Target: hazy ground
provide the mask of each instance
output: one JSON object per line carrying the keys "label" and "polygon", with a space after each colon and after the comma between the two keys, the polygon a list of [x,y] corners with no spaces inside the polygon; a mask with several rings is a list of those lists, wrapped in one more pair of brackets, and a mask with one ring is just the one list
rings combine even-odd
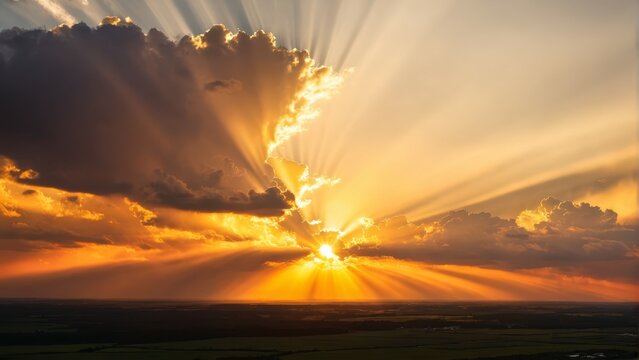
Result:
{"label": "hazy ground", "polygon": [[639,304],[549,303],[417,303],[295,304],[234,304],[102,301],[2,300],[0,304],[0,359],[291,359],[469,359],[486,358],[509,359],[636,359]]}

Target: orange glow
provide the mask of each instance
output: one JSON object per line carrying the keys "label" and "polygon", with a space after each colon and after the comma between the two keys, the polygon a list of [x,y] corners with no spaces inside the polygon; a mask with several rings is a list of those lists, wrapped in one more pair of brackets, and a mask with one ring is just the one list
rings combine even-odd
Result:
{"label": "orange glow", "polygon": [[[20,161],[0,159],[0,279],[9,280],[40,276],[63,279],[73,287],[73,276],[85,272],[105,280],[72,289],[70,296],[141,297],[161,295],[228,300],[289,300],[312,301],[345,300],[639,300],[639,285],[617,270],[600,276],[593,267],[615,262],[621,266],[639,257],[637,246],[625,240],[636,233],[638,194],[635,133],[623,130],[635,116],[627,105],[635,103],[634,90],[607,105],[595,102],[554,108],[554,102],[584,87],[584,81],[528,105],[532,83],[554,88],[558,75],[574,68],[564,61],[582,52],[544,51],[558,65],[529,63],[538,56],[512,51],[522,67],[543,70],[540,76],[514,68],[496,43],[462,61],[439,59],[445,66],[415,64],[414,73],[430,72],[429,82],[406,73],[401,82],[406,89],[385,90],[403,67],[403,59],[436,59],[445,48],[433,50],[428,56],[387,56],[404,51],[376,46],[350,54],[360,58],[362,71],[316,64],[307,51],[280,47],[273,34],[258,31],[248,34],[217,25],[207,33],[185,37],[176,47],[185,46],[195,54],[249,53],[212,67],[207,57],[187,57],[178,77],[194,89],[193,104],[179,104],[175,111],[201,104],[204,121],[192,124],[198,136],[184,135],[188,156],[176,156],[166,168],[187,169],[192,187],[182,180],[156,184],[151,171],[162,172],[159,157],[170,158],[179,147],[171,142],[173,125],[163,123],[156,142],[164,149],[160,156],[133,162],[121,174],[140,172],[140,180],[128,184],[136,190],[72,192],[62,189],[87,189],[47,181],[42,169],[18,168]],[[157,108],[148,106],[145,94],[96,58],[95,64],[134,116],[129,116],[153,130]],[[553,220],[551,208],[529,206],[531,197],[543,192],[544,196],[561,193],[568,204],[585,201],[602,208],[576,206],[556,215],[563,226],[540,226]],[[264,213],[253,208],[209,206],[220,198],[235,198],[241,206],[247,192],[267,204],[258,208],[277,211]],[[249,38],[274,55],[274,65],[244,49]],[[36,1],[66,24],[76,19],[49,0]],[[284,205],[274,205],[258,196],[267,188],[286,194]],[[378,39],[379,45],[407,41],[388,27]],[[102,26],[134,27],[130,18],[106,17]],[[202,279],[206,280],[175,295],[169,286]],[[229,80],[235,85],[220,91],[207,90],[206,84]],[[439,222],[448,211],[462,212],[472,207],[471,215]],[[408,101],[411,93],[442,96],[429,101]],[[162,193],[142,197],[157,184],[172,201],[158,201]],[[341,94],[321,117],[320,107],[340,90]],[[188,196],[203,200],[194,206],[177,206]],[[198,157],[220,157],[217,162],[199,161]],[[623,92],[592,86],[614,95]],[[583,73],[604,73],[590,70],[585,62]],[[592,50],[593,54],[606,54],[605,48]],[[221,43],[206,42],[217,34]],[[311,123],[315,118],[324,121],[321,127]],[[220,142],[219,148],[199,145]],[[480,126],[482,119],[496,128]],[[34,185],[54,183],[60,188]],[[162,288],[155,293],[143,286]],[[503,80],[492,77],[505,71]],[[89,169],[99,168],[100,158]]]}
{"label": "orange glow", "polygon": [[413,262],[396,260],[391,258],[345,258],[339,265],[327,266],[320,262],[303,259],[293,263],[274,266],[250,291],[232,294],[241,299],[324,301],[333,300],[384,300],[388,299],[405,300],[538,300],[612,300],[639,299],[639,286],[580,277],[565,276],[551,270],[524,272],[512,272],[467,266],[441,265],[425,265]]}
{"label": "orange glow", "polygon": [[152,257],[152,253],[145,254],[133,248],[124,246],[92,245],[86,245],[78,248],[64,249],[40,249],[37,254],[28,254],[5,251],[0,251],[0,257],[2,264],[0,267],[0,279],[29,275],[49,273],[60,271],[97,266],[118,262],[131,261],[147,261]]}
{"label": "orange glow", "polygon": [[[320,225],[300,224],[282,226],[287,218],[261,218],[248,215],[226,214],[199,214],[162,210],[156,213],[129,199],[116,200],[80,194],[81,203],[70,205],[63,200],[70,195],[60,190],[22,185],[5,179],[0,181],[3,210],[13,212],[3,215],[19,224],[23,212],[28,211],[85,223],[116,222],[132,231],[128,237],[150,237],[156,244],[154,249],[144,249],[128,244],[86,244],[73,248],[47,248],[31,253],[0,252],[0,272],[2,278],[8,278],[111,265],[126,262],[162,265],[165,261],[179,261],[187,256],[207,256],[219,259],[232,258],[236,252],[257,251],[284,248],[315,249],[309,255],[293,261],[268,261],[260,269],[236,278],[220,292],[197,295],[204,297],[243,300],[302,300],[306,301],[398,299],[457,300],[639,300],[639,286],[619,281],[600,280],[583,276],[569,276],[551,268],[519,272],[460,265],[432,265],[388,257],[338,256],[337,252],[346,247],[381,244],[380,235],[399,238],[416,227],[400,219],[387,220],[405,226],[397,228],[400,232],[392,234],[381,233],[375,221],[364,217],[350,225],[347,232],[323,229]],[[18,194],[27,189],[36,189],[34,194],[23,200]],[[177,225],[172,226],[155,223],[159,216]],[[422,230],[429,234],[443,231],[430,225]],[[229,237],[243,240],[237,242],[227,241]],[[93,218],[86,214],[99,214],[103,216]],[[538,210],[521,213],[536,215]],[[134,221],[124,223],[126,215]],[[536,217],[531,225],[540,222]],[[112,296],[119,297],[115,289]]]}
{"label": "orange glow", "polygon": [[628,178],[602,191],[591,191],[575,201],[586,202],[605,208],[615,209],[619,216],[619,221],[623,223],[635,221],[639,218],[639,192],[638,194],[639,184],[636,178]]}

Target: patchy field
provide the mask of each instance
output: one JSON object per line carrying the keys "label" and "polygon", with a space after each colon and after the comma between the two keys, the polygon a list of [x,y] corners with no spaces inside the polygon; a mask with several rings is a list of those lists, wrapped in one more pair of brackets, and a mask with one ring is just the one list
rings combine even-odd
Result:
{"label": "patchy field", "polygon": [[581,358],[632,359],[637,357],[637,304],[463,303],[300,304],[239,304],[43,301],[5,301],[0,304],[0,314],[4,320],[0,326],[0,359],[289,359],[472,359],[485,358],[508,359],[577,359]]}

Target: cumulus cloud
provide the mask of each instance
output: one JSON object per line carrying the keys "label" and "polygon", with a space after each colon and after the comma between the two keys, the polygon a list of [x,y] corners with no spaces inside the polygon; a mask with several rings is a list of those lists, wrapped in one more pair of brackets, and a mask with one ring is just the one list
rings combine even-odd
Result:
{"label": "cumulus cloud", "polygon": [[88,194],[79,194],[67,193],[56,189],[44,188],[36,189],[0,178],[0,250],[31,251],[42,249],[81,247],[88,244],[109,245],[123,245],[135,247],[145,243],[152,243],[152,239],[131,214],[127,208],[114,199],[92,196]]}
{"label": "cumulus cloud", "polygon": [[[0,251],[34,252],[41,249],[52,250],[63,248],[77,248],[94,245],[107,246],[123,249],[124,257],[146,257],[148,252],[168,254],[214,248],[232,242],[242,242],[259,246],[297,246],[295,237],[282,228],[279,217],[257,217],[251,214],[215,213],[183,211],[169,207],[149,209],[132,200],[118,196],[99,196],[83,193],[70,193],[55,188],[35,187],[0,178]],[[247,196],[261,196],[250,192]],[[246,202],[259,200],[249,198]]]}
{"label": "cumulus cloud", "polygon": [[158,205],[166,205],[178,209],[206,212],[217,212],[224,211],[267,216],[280,215],[282,210],[290,208],[294,200],[294,195],[288,191],[283,191],[276,187],[270,187],[261,193],[250,190],[246,193],[238,192],[227,197],[215,186],[222,174],[218,169],[211,178],[218,178],[213,180],[210,187],[204,187],[194,190],[182,180],[172,175],[162,174],[160,179],[152,182],[145,188],[146,192],[142,198],[147,202]]}
{"label": "cumulus cloud", "polygon": [[0,32],[0,152],[23,171],[8,170],[16,181],[66,190],[103,195],[118,194],[156,206],[208,212],[235,212],[269,216],[280,215],[294,204],[293,195],[273,183],[273,172],[265,162],[274,145],[282,142],[303,121],[307,94],[328,89],[327,79],[337,76],[329,69],[315,66],[306,51],[278,48],[272,35],[261,31],[251,35],[242,32],[232,33],[218,24],[201,36],[186,36],[176,43],[154,28],[146,34],[129,20],[109,17],[94,29],[82,23],[58,27],[50,31],[13,29]]}
{"label": "cumulus cloud", "polygon": [[[587,203],[575,204],[569,201],[560,201],[554,198],[550,197],[543,200],[537,210],[537,216],[544,220],[534,224],[536,229],[554,228],[564,230],[574,228],[592,230],[600,230],[609,229],[615,226],[617,222],[617,214],[613,211],[609,209],[603,210],[596,206],[593,206]],[[523,212],[525,214],[531,212]]]}
{"label": "cumulus cloud", "polygon": [[616,214],[611,210],[604,210],[586,203],[576,204],[551,198],[543,199],[536,211],[523,211],[518,220],[534,221],[528,230],[512,219],[505,219],[486,213],[470,213],[464,210],[452,212],[433,222],[420,224],[411,223],[402,217],[386,219],[344,240],[352,254],[374,256],[385,256],[443,264],[461,264],[516,269],[553,267],[595,276],[613,275],[631,278],[639,274],[637,263],[637,252],[639,245],[636,226],[620,225],[616,223]]}

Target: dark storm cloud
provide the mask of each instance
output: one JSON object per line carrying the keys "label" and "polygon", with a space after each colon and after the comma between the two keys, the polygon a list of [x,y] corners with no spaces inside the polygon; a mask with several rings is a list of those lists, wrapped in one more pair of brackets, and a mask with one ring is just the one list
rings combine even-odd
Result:
{"label": "dark storm cloud", "polygon": [[244,33],[232,34],[222,26],[215,26],[198,38],[185,37],[177,43],[169,41],[164,34],[154,29],[145,34],[133,24],[112,17],[94,29],[82,23],[49,31],[12,29],[0,32],[0,154],[10,158],[24,172],[11,175],[22,182],[93,194],[122,194],[141,202],[187,210],[278,215],[293,204],[291,194],[272,186],[272,172],[264,163],[269,143],[274,140],[278,122],[305,81],[312,81],[311,63],[307,52],[277,48],[271,35],[261,32],[251,36]]}
{"label": "dark storm cloud", "polygon": [[251,189],[246,192],[235,191],[221,187],[224,173],[221,169],[208,172],[201,172],[189,183],[173,175],[156,170],[154,179],[135,193],[134,197],[142,202],[154,206],[165,206],[177,209],[205,212],[230,212],[243,213],[262,216],[277,216],[282,214],[282,210],[290,208],[295,200],[294,195],[289,190],[282,190],[274,186],[268,187],[262,192],[257,192]]}
{"label": "dark storm cloud", "polygon": [[288,191],[283,192],[275,187],[271,187],[260,193],[250,190],[246,193],[237,192],[227,198],[214,188],[202,188],[196,191],[190,188],[186,183],[171,175],[163,174],[161,179],[148,184],[149,195],[145,197],[147,202],[162,205],[166,205],[178,209],[208,212],[226,211],[267,216],[280,214],[282,209],[288,208],[294,201],[294,195]]}
{"label": "dark storm cloud", "polygon": [[372,228],[366,230],[369,237],[376,237],[380,243],[355,246],[348,251],[358,255],[385,256],[443,264],[456,264],[486,266],[508,269],[521,269],[551,267],[563,269],[567,272],[573,272],[598,277],[612,276],[630,278],[634,281],[639,273],[637,262],[639,247],[639,239],[637,225],[620,225],[616,223],[616,213],[586,203],[576,204],[547,197],[541,203],[538,210],[544,213],[546,219],[540,220],[531,232],[521,227],[514,220],[497,217],[487,213],[470,213],[464,210],[452,212],[431,223],[417,225],[406,221],[404,217],[397,217],[380,222]]}

